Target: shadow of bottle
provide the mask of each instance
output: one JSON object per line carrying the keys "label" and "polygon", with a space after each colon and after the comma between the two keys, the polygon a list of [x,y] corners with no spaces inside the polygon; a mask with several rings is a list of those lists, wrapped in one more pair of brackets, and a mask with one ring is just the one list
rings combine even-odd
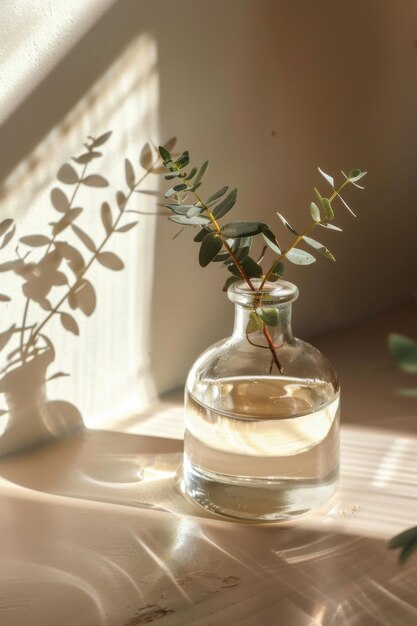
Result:
{"label": "shadow of bottle", "polygon": [[47,368],[55,360],[55,352],[52,343],[48,340],[46,349],[39,354],[32,356],[4,374],[0,380],[0,393],[4,393],[8,409],[3,417],[4,422],[0,431],[0,456],[14,453],[49,440],[60,438],[68,433],[84,426],[81,414],[75,406],[65,401],[49,401],[46,393],[47,379]]}

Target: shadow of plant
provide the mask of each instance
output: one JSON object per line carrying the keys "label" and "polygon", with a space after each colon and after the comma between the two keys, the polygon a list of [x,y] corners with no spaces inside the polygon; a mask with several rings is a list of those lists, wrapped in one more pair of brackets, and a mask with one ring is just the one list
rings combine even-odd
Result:
{"label": "shadow of plant", "polygon": [[[54,187],[50,194],[51,205],[58,215],[57,219],[49,223],[50,234],[33,234],[21,237],[15,247],[15,257],[0,264],[0,273],[11,272],[20,278],[24,301],[21,324],[13,324],[0,334],[0,352],[8,350],[4,367],[0,371],[0,392],[6,395],[7,408],[0,409],[0,416],[6,420],[0,432],[0,454],[9,453],[52,436],[60,436],[69,430],[84,424],[77,408],[66,402],[47,402],[46,383],[69,374],[60,370],[49,375],[48,370],[55,358],[55,349],[51,339],[46,333],[48,324],[53,317],[58,317],[63,328],[74,335],[79,335],[77,313],[90,317],[96,309],[97,301],[96,290],[87,275],[95,262],[107,270],[120,271],[125,268],[121,258],[106,248],[110,238],[129,232],[138,222],[129,218],[142,211],[128,208],[129,202],[134,194],[143,192],[139,187],[148,175],[161,173],[158,150],[146,143],[138,160],[144,173],[137,177],[133,164],[125,158],[125,172],[126,188],[116,190],[114,207],[104,200],[101,205],[102,236],[98,242],[76,223],[85,209],[79,205],[79,193],[83,186],[97,189],[109,187],[109,181],[94,170],[93,166],[102,155],[101,148],[113,134],[109,131],[96,138],[89,137],[81,154],[62,166],[57,173],[58,182],[65,187]],[[0,250],[10,247],[16,236],[16,226],[13,219],[7,218],[0,223]],[[12,297],[0,293],[0,302],[9,302]],[[173,148],[175,138],[166,144]]]}

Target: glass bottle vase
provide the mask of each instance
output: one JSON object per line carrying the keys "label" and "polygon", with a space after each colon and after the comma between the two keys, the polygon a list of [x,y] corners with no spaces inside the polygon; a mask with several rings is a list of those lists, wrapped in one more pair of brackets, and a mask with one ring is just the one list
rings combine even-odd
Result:
{"label": "glass bottle vase", "polygon": [[[186,492],[202,506],[218,514],[237,519],[256,520],[287,520],[318,507],[331,497],[337,486],[339,466],[339,408],[340,394],[338,378],[328,360],[313,346],[293,336],[291,328],[291,305],[298,296],[298,287],[280,279],[254,292],[244,281],[231,285],[227,295],[235,305],[235,322],[232,336],[208,348],[195,362],[187,378],[185,393],[185,429],[183,479]],[[247,325],[251,315],[261,308],[273,313],[274,325],[265,325],[247,335]],[[255,289],[259,289],[259,281],[252,281]]]}

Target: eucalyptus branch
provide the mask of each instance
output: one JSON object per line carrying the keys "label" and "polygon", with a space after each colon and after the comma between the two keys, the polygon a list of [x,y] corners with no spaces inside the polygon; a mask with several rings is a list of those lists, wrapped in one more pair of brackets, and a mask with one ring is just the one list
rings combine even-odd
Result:
{"label": "eucalyptus branch", "polygon": [[[276,236],[268,225],[262,222],[237,221],[230,222],[223,226],[219,222],[236,203],[237,188],[225,195],[229,187],[223,187],[204,201],[197,191],[202,184],[209,162],[205,161],[200,168],[193,167],[189,173],[185,170],[190,161],[188,150],[175,159],[166,148],[160,147],[159,151],[167,171],[166,180],[177,179],[176,183],[166,191],[165,197],[170,199],[166,205],[174,214],[168,219],[183,226],[200,226],[200,231],[193,240],[201,244],[199,255],[199,263],[203,268],[212,262],[222,262],[231,274],[224,285],[223,290],[243,278],[255,294],[254,307],[250,315],[246,330],[249,343],[257,345],[249,339],[249,335],[262,330],[272,354],[272,359],[281,373],[282,368],[277,357],[276,351],[278,347],[274,345],[269,328],[278,325],[278,313],[275,308],[262,306],[262,297],[255,295],[265,287],[267,281],[276,281],[282,276],[284,260],[300,265],[308,265],[317,259],[311,254],[297,247],[302,241],[330,260],[335,261],[333,254],[324,245],[308,236],[310,232],[318,226],[334,230],[342,230],[330,223],[334,217],[332,202],[338,197],[354,216],[340,193],[349,184],[355,185],[366,173],[359,170],[352,170],[341,185],[336,188],[332,177],[319,169],[320,173],[332,187],[332,193],[329,198],[323,197],[317,189],[314,190],[317,197],[319,206],[313,201],[310,205],[310,212],[313,220],[300,234],[279,212],[277,214],[281,222],[296,237],[283,251]],[[265,246],[256,260],[250,256],[253,238],[261,234],[266,245],[276,256],[270,268],[265,273],[261,266],[266,250]],[[193,204],[187,204],[187,197],[191,192],[196,200]],[[255,287],[254,278],[259,281]]]}

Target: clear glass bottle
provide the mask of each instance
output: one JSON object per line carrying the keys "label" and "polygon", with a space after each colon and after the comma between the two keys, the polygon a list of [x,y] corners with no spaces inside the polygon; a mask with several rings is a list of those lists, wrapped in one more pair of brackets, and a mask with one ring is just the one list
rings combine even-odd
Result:
{"label": "clear glass bottle", "polygon": [[[232,336],[211,346],[197,360],[191,369],[186,382],[185,399],[184,487],[187,493],[205,508],[227,517],[251,520],[285,520],[314,509],[331,497],[337,486],[339,463],[339,384],[337,376],[328,360],[313,346],[292,336],[291,326],[291,305],[298,296],[298,287],[280,279],[277,283],[268,283],[259,291],[251,291],[245,282],[234,283],[228,290],[229,299],[235,304],[235,322]],[[245,331],[250,314],[260,306],[277,308],[278,326],[267,326],[281,367],[281,373],[272,357],[272,353],[262,329],[247,336]],[[259,281],[253,281],[255,288],[259,287]]]}

